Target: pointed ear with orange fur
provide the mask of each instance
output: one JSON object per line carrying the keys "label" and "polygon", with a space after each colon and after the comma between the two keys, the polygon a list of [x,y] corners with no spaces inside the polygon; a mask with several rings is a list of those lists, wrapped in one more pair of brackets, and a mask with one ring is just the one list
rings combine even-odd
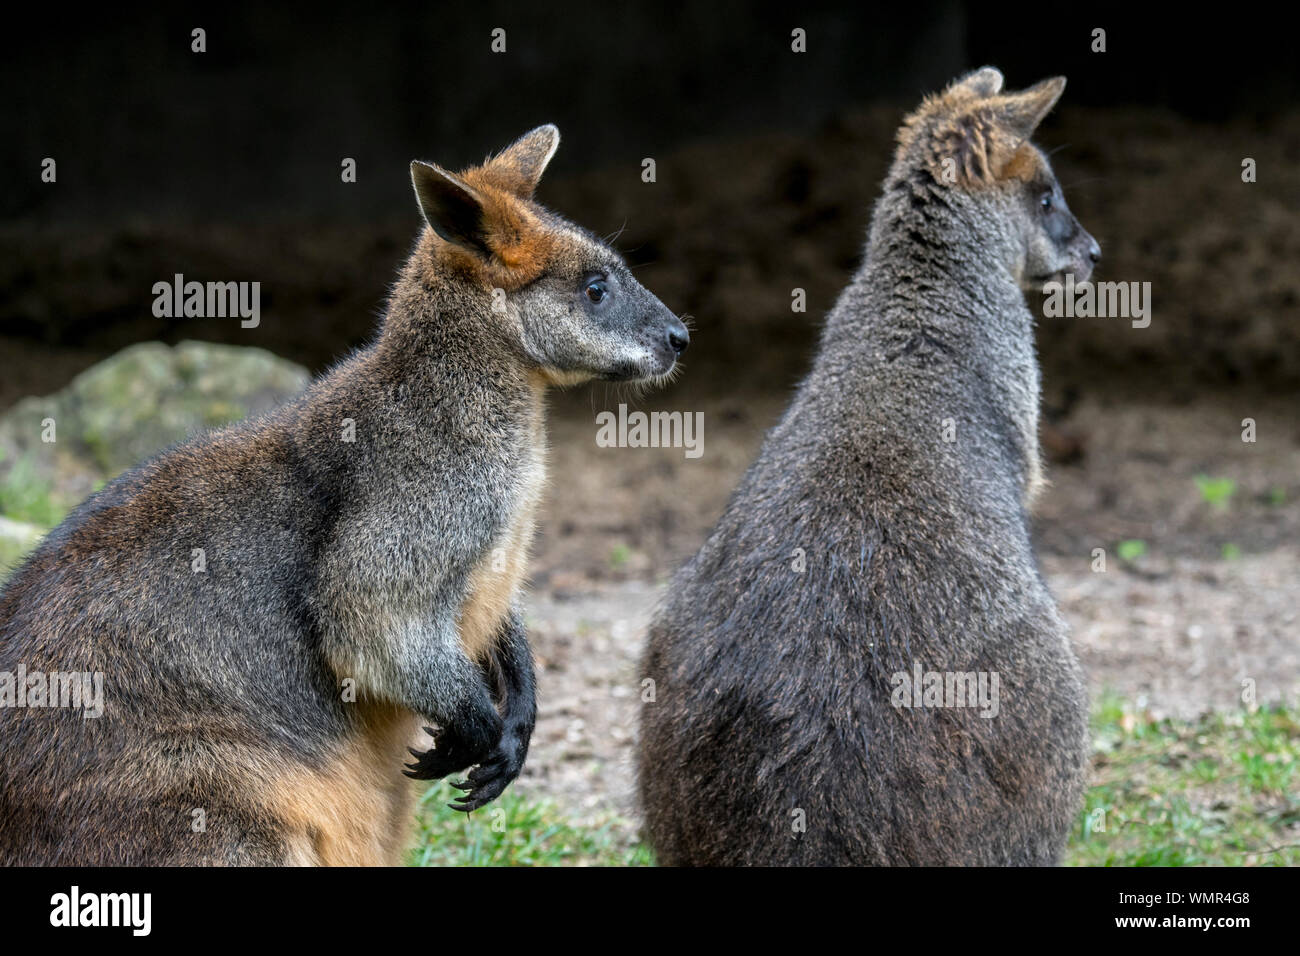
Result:
{"label": "pointed ear with orange fur", "polygon": [[491,254],[482,198],[477,192],[455,175],[435,165],[414,160],[410,166],[412,181],[421,211],[432,230],[443,240],[489,258]]}
{"label": "pointed ear with orange fur", "polygon": [[545,124],[525,134],[508,147],[485,163],[481,171],[502,187],[523,198],[531,198],[543,173],[557,149],[560,141],[560,134],[557,127],[552,124]]}
{"label": "pointed ear with orange fur", "polygon": [[996,97],[996,118],[1002,127],[1022,142],[1030,138],[1038,126],[1059,100],[1066,85],[1066,79],[1063,75],[1044,80],[1021,92]]}

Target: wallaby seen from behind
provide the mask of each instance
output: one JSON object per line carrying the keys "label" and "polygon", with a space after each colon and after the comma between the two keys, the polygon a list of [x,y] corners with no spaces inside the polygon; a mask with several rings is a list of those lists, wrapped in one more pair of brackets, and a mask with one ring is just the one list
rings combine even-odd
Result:
{"label": "wallaby seen from behind", "polygon": [[427,226],[400,274],[376,339],[312,384],[299,399],[265,417],[192,439],[117,478],[75,510],[32,554],[0,594],[0,671],[103,673],[103,717],[52,708],[0,708],[0,862],[15,864],[398,863],[413,825],[412,784],[403,774],[409,744],[419,747],[410,775],[429,780],[469,769],[457,809],[472,810],[495,798],[521,772],[534,722],[534,672],[518,600],[545,472],[544,390],[591,380],[653,380],[668,373],[689,339],[684,325],[639,283],[612,248],[533,201],[533,191],[559,143],[556,127],[543,125],[481,165],[457,174],[419,162],[410,171]]}
{"label": "wallaby seen from behind", "polygon": [[[812,369],[696,557],[678,572],[650,629],[642,676],[653,681],[653,701],[643,703],[637,773],[648,835],[660,862],[670,864],[1051,864],[1058,860],[1080,803],[1085,768],[1087,704],[1084,683],[1064,625],[1032,554],[1026,509],[1042,483],[1038,439],[1039,377],[1031,313],[1023,294],[1069,272],[1084,281],[1101,252],[1069,211],[1047,159],[1028,139],[1065,88],[1063,77],[1004,93],[1001,73],[986,67],[958,80],[907,118],[871,224],[863,263],[828,317]],[[964,700],[979,687],[990,700]]]}

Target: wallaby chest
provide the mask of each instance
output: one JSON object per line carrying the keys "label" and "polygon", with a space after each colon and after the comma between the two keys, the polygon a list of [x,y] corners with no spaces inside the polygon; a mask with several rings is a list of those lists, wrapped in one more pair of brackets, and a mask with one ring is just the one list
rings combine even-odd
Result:
{"label": "wallaby chest", "polygon": [[533,391],[522,451],[503,527],[480,556],[469,577],[467,592],[458,616],[458,628],[462,646],[471,658],[481,660],[490,650],[526,577],[529,552],[535,528],[536,516],[546,481],[546,439],[542,393],[542,387],[539,383]]}

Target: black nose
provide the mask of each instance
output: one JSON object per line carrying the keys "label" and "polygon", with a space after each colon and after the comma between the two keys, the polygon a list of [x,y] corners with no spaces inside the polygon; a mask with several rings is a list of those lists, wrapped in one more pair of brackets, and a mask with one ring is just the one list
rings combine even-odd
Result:
{"label": "black nose", "polygon": [[1100,260],[1101,256],[1101,251],[1098,244],[1094,241],[1091,245],[1088,254],[1090,259],[1094,264]]}
{"label": "black nose", "polygon": [[685,351],[689,344],[689,333],[684,324],[679,321],[675,321],[669,328],[667,335],[668,343],[671,349],[679,355]]}

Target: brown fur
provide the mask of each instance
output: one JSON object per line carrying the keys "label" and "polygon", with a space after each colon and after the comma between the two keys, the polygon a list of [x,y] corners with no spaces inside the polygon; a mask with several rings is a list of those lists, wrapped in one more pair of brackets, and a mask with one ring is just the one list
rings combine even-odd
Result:
{"label": "brown fur", "polygon": [[0,707],[0,863],[98,865],[394,864],[401,862],[412,806],[411,781],[463,775],[468,782],[454,806],[468,813],[496,799],[524,767],[536,714],[534,667],[519,602],[545,473],[544,389],[593,378],[634,382],[668,375],[688,339],[684,324],[638,283],[614,249],[531,200],[533,188],[559,142],[557,129],[537,128],[483,166],[456,175],[424,163],[412,164],[412,183],[427,226],[396,283],[377,340],[341,362],[292,403],[264,417],[191,439],[113,480],[51,532],[0,592],[0,672],[72,672],[102,677],[103,713],[91,719],[74,708]]}
{"label": "brown fur", "polygon": [[[1001,94],[1002,74],[988,67],[963,78],[909,117],[875,209],[862,264],[826,321],[815,363],[697,555],[678,572],[651,624],[641,675],[653,689],[642,709],[637,765],[646,836],[660,863],[674,865],[1045,865],[1058,861],[1080,805],[1088,755],[1086,690],[1066,632],[1034,559],[1024,501],[1038,480],[1039,375],[1022,279],[1068,271],[1086,278],[1100,250],[1065,207],[1054,176],[1021,181],[1035,161],[1023,153],[1035,119],[1053,103],[1065,81],[1057,77],[1017,94]],[[895,690],[913,670],[999,676],[997,715],[962,707],[912,708]],[[958,427],[952,441],[941,436],[948,416]]]}
{"label": "brown fur", "polygon": [[543,220],[539,209],[530,201],[536,184],[522,163],[539,161],[537,156],[519,156],[508,150],[478,166],[453,174],[442,169],[443,174],[464,185],[478,200],[482,208],[486,239],[495,255],[489,259],[452,243],[438,242],[430,244],[431,256],[425,260],[436,272],[447,267],[459,273],[474,273],[490,287],[513,291],[535,280],[548,270],[554,260],[563,254],[561,236]]}
{"label": "brown fur", "polygon": [[1047,171],[1040,152],[1027,142],[1016,149],[1009,159],[1002,167],[998,175],[1003,181],[1015,180],[1022,183],[1030,183],[1045,176]]}
{"label": "brown fur", "polygon": [[493,260],[484,259],[454,245],[439,243],[437,262],[458,271],[476,273],[488,286],[514,291],[535,280],[547,270],[548,264],[556,254],[555,237],[548,233],[526,204],[498,188],[483,183],[482,177],[471,172],[460,176],[480,197],[487,212],[488,234],[498,258]]}
{"label": "brown fur", "polygon": [[357,735],[343,740],[322,768],[299,766],[270,774],[256,784],[263,805],[284,830],[292,865],[361,866],[400,865],[410,839],[410,825],[414,802],[414,783],[391,772],[394,765],[406,758],[407,748],[417,743],[422,733],[414,714],[392,706],[369,707]]}
{"label": "brown fur", "polygon": [[896,163],[915,159],[909,156],[918,144],[924,145],[925,155],[920,159],[940,182],[955,171],[957,185],[975,189],[1014,179],[1029,181],[1041,167],[1041,160],[1028,142],[1030,134],[1056,102],[1064,88],[1064,78],[1057,77],[1015,94],[1000,94],[1000,78],[995,82],[982,70],[969,77],[956,81],[940,93],[926,97],[919,108],[906,118],[897,135]]}

